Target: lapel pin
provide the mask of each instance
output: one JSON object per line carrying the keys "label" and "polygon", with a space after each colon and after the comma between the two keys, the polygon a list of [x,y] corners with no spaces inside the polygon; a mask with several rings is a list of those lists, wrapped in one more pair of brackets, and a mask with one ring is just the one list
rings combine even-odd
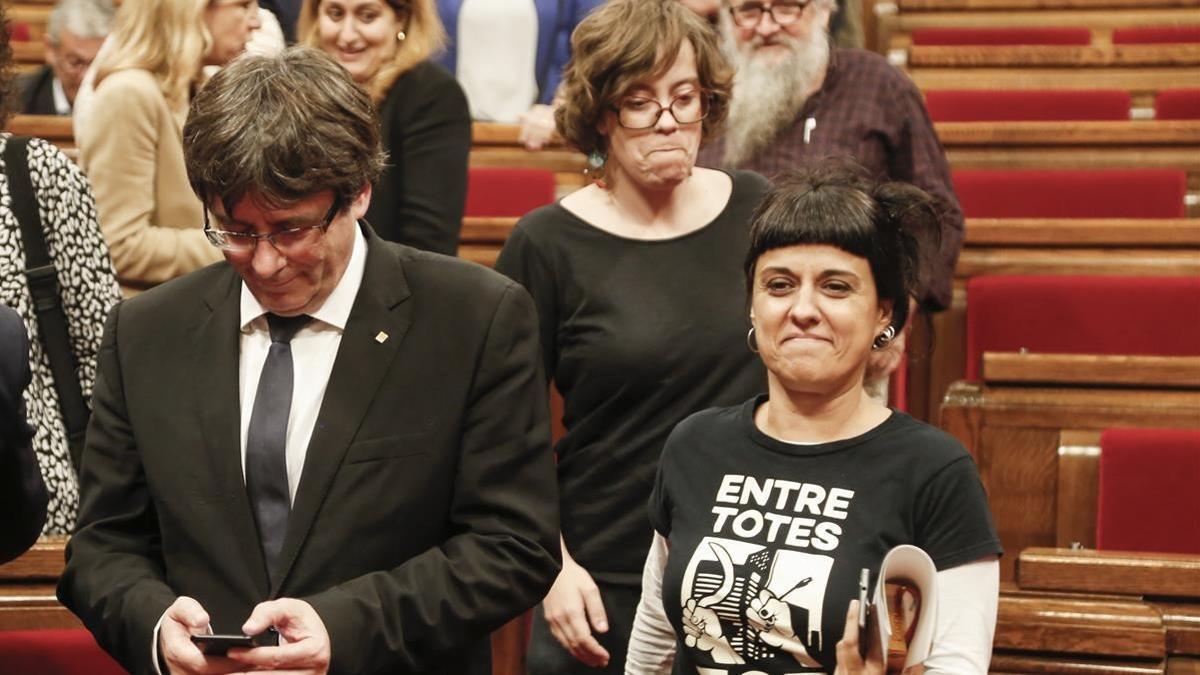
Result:
{"label": "lapel pin", "polygon": [[389,337],[387,333],[380,331],[374,338],[376,342],[381,344],[385,342]]}

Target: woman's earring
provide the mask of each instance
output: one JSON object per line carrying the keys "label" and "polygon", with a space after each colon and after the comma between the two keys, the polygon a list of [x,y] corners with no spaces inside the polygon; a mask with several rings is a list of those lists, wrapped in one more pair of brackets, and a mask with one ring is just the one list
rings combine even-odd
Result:
{"label": "woman's earring", "polygon": [[402,42],[407,38],[405,31],[399,30],[396,35],[397,42]]}
{"label": "woman's earring", "polygon": [[889,324],[875,339],[872,346],[873,350],[882,350],[895,338],[896,332],[895,327]]}
{"label": "woman's earring", "polygon": [[746,339],[747,344],[750,351],[754,353],[759,353],[759,348],[758,350],[755,334],[755,328],[752,326],[749,330]]}
{"label": "woman's earring", "polygon": [[605,187],[604,176],[604,169],[607,159],[607,154],[603,151],[599,149],[595,149],[588,154],[586,161],[586,166],[584,170],[584,174],[598,183],[601,187]]}

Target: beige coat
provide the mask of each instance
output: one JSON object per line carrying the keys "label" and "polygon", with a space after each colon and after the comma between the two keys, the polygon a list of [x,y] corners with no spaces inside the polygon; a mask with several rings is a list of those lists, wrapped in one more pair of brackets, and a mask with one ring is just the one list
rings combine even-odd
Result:
{"label": "beige coat", "polygon": [[123,292],[128,295],[192,271],[221,259],[219,251],[207,243],[202,231],[203,217],[201,204],[187,182],[181,137],[187,108],[170,106],[150,72],[131,68],[106,76],[93,93],[89,114],[77,139],[82,165],[92,185],[102,231],[109,246]]}

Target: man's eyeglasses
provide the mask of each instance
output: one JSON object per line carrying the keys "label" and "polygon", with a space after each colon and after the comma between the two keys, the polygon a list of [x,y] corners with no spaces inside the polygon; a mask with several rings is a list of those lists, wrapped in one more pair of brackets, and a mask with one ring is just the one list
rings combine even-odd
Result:
{"label": "man's eyeglasses", "polygon": [[209,212],[206,199],[204,206],[204,232],[210,244],[222,250],[237,254],[252,253],[260,241],[264,240],[270,243],[276,250],[285,255],[301,251],[310,244],[331,225],[333,219],[342,208],[341,199],[335,198],[329,210],[320,224],[291,228],[266,234],[259,234],[251,232],[239,232],[216,229],[211,226],[209,219]]}
{"label": "man's eyeglasses", "polygon": [[674,97],[665,108],[655,99],[643,97],[630,97],[623,100],[614,108],[618,114],[618,122],[622,127],[633,130],[639,130],[655,127],[664,111],[668,109],[678,124],[692,124],[702,121],[708,114],[711,96],[707,92],[696,90],[683,93]]}
{"label": "man's eyeglasses", "polygon": [[758,25],[764,14],[770,14],[774,23],[780,26],[790,25],[798,21],[803,13],[805,7],[809,4],[809,0],[779,0],[769,3],[764,3],[752,0],[730,8],[734,23],[743,28],[752,28]]}

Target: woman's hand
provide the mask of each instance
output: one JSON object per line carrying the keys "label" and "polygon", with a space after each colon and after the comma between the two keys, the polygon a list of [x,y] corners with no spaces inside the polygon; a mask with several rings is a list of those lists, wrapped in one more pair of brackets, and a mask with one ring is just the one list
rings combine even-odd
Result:
{"label": "woman's hand", "polygon": [[519,116],[520,128],[518,140],[529,150],[539,150],[549,142],[556,130],[556,125],[554,115],[555,109],[552,105],[536,104],[525,113]]}
{"label": "woman's hand", "polygon": [[554,638],[578,660],[591,667],[604,667],[609,663],[610,653],[593,636],[592,632],[603,633],[608,631],[607,619],[598,587],[588,572],[569,556],[564,545],[562,569],[550,591],[543,601],[544,615]]}
{"label": "woman's hand", "polygon": [[[836,645],[837,665],[834,675],[885,675],[886,667],[878,639],[871,641],[867,657],[865,661],[861,655],[860,646],[860,636],[858,622],[858,600],[851,600],[847,614],[843,637]],[[861,639],[869,639],[868,635]]]}

